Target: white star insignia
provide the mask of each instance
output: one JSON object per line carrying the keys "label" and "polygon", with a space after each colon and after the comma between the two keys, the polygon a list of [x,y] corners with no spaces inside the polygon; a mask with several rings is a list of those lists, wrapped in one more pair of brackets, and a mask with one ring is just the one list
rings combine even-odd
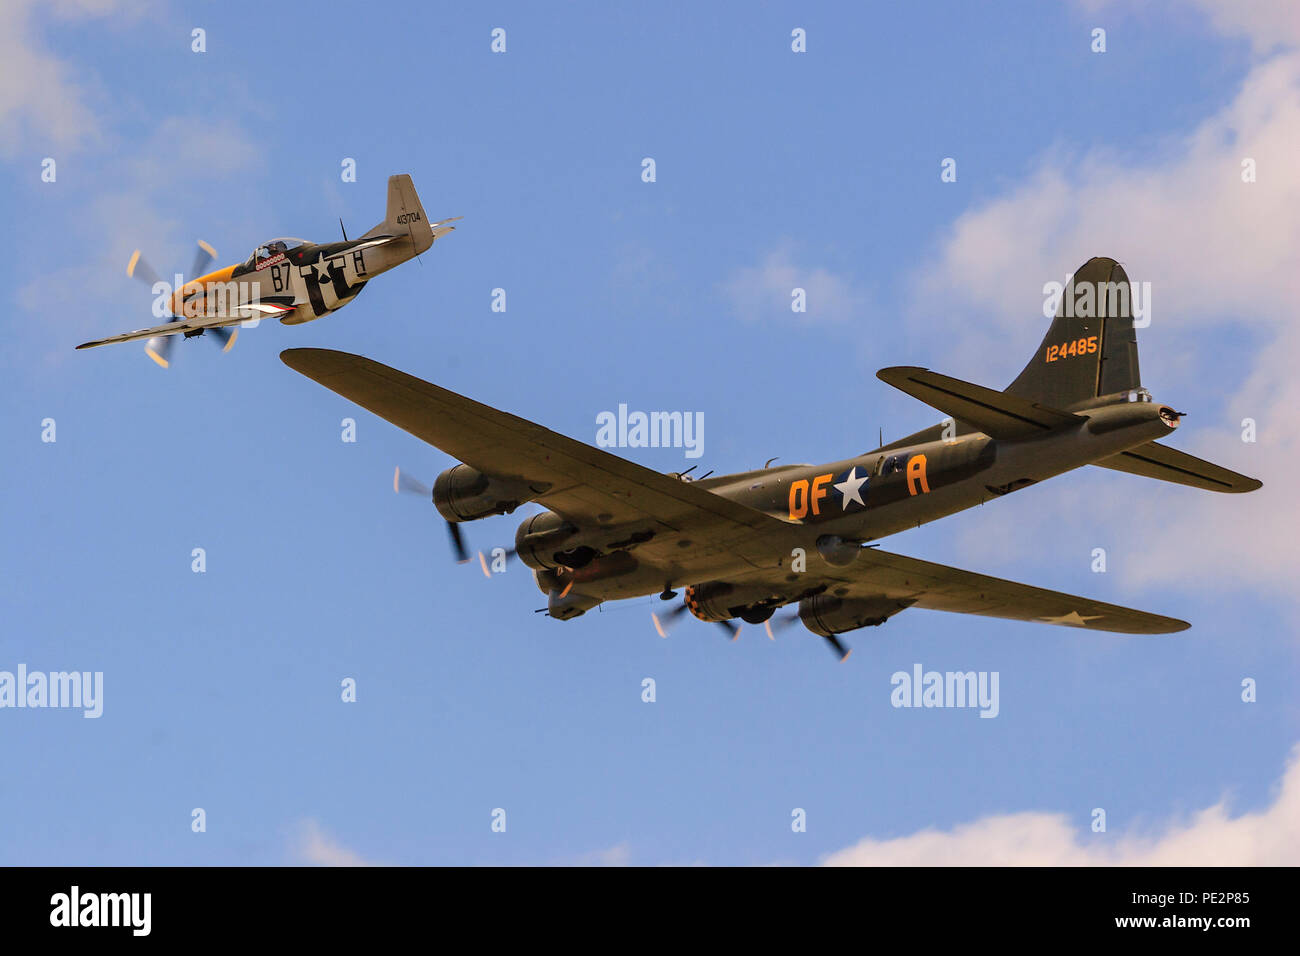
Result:
{"label": "white star insignia", "polygon": [[322,281],[332,281],[330,273],[330,261],[323,257],[314,264],[314,268],[318,279]]}
{"label": "white star insignia", "polygon": [[864,475],[860,479],[856,475],[856,466],[847,475],[845,481],[832,485],[842,495],[841,510],[846,510],[851,500],[864,507],[865,503],[861,495],[861,487],[868,481],[868,476]]}
{"label": "white star insignia", "polygon": [[1037,620],[1047,623],[1074,626],[1086,626],[1088,621],[1099,619],[1102,615],[1095,615],[1089,616],[1081,615],[1076,611],[1072,611],[1067,614],[1055,617],[1042,617]]}

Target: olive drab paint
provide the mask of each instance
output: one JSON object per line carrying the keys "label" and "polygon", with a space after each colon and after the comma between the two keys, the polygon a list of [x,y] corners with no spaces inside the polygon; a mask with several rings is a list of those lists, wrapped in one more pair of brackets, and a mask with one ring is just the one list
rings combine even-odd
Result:
{"label": "olive drab paint", "polygon": [[1006,496],[1032,484],[1090,465],[1210,490],[1248,493],[1261,483],[1160,443],[1179,425],[1183,414],[1154,400],[1141,386],[1128,276],[1115,260],[1095,258],[1076,271],[1037,350],[1013,384],[1003,392],[912,366],[882,368],[876,377],[939,410],[942,422],[837,463],[774,465],[729,475],[663,474],[357,355],[320,349],[291,349],[281,354],[285,364],[459,460],[433,483],[433,504],[451,524],[509,512],[529,501],[542,509],[521,522],[515,536],[515,554],[532,572],[550,616],[567,621],[608,601],[652,596],[681,602],[653,619],[660,636],[679,613],[715,624],[732,641],[740,634],[740,623],[769,626],[780,608],[822,638],[840,661],[850,654],[837,634],[883,624],[910,606],[1119,633],[1158,634],[1186,629],[1185,621],[922,561],[879,549],[876,543],[890,535]]}

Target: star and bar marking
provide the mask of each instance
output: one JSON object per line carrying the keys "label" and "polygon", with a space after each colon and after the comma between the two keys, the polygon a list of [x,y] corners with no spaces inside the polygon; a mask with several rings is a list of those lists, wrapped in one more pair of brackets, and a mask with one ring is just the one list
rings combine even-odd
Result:
{"label": "star and bar marking", "polygon": [[1068,613],[1060,616],[1052,617],[1051,616],[1038,618],[1039,621],[1047,623],[1082,627],[1086,627],[1089,621],[1100,619],[1103,615],[1082,615],[1077,611],[1072,611]]}
{"label": "star and bar marking", "polygon": [[865,502],[862,496],[863,487],[868,481],[868,475],[864,473],[861,477],[856,476],[857,468],[856,465],[844,476],[843,480],[832,485],[841,495],[841,510],[847,512],[851,503],[855,503],[861,507],[865,507]]}

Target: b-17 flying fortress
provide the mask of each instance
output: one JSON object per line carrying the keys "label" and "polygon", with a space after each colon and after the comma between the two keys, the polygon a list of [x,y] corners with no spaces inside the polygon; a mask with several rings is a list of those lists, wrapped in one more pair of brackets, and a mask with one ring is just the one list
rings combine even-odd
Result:
{"label": "b-17 flying fortress", "polygon": [[[736,636],[739,625],[799,621],[826,641],[841,660],[849,654],[838,635],[878,624],[911,607],[1123,633],[1158,634],[1186,629],[1185,621],[956,569],[880,550],[875,543],[891,534],[1000,498],[1034,483],[1089,465],[1220,492],[1248,492],[1262,483],[1160,444],[1181,422],[1182,412],[1153,400],[1140,381],[1128,276],[1114,259],[1093,258],[1077,270],[1046,335],[1021,374],[1002,392],[915,367],[883,368],[877,377],[950,416],[947,421],[871,451],[825,465],[786,465],[692,481],[685,475],[663,474],[355,354],[308,348],[286,350],[281,357],[292,368],[461,461],[437,477],[429,494],[464,556],[459,524],[508,513],[529,501],[547,508],[518,525],[514,552],[533,571],[552,618],[573,619],[603,602],[655,594],[683,601],[653,620],[662,635],[671,619],[687,612]],[[786,606],[795,614],[774,618]]]}

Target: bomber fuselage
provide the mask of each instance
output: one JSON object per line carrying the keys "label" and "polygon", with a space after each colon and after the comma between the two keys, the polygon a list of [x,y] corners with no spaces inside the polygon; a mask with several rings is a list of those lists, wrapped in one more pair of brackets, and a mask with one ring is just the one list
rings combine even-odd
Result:
{"label": "bomber fuselage", "polygon": [[[521,555],[537,572],[537,584],[545,592],[567,591],[559,600],[579,613],[602,601],[634,597],[717,579],[741,580],[752,570],[792,565],[801,549],[806,561],[849,562],[857,546],[981,504],[1042,480],[1109,457],[1161,437],[1177,426],[1179,417],[1172,409],[1145,401],[1082,409],[1079,422],[1031,438],[1001,441],[975,431],[880,450],[822,465],[790,465],[706,479],[697,484],[712,492],[781,519],[789,530],[782,540],[773,540],[767,559],[729,551],[724,542],[692,564],[672,559],[673,543],[661,533],[639,541],[637,528],[623,526],[566,538],[558,531],[566,523],[550,511],[526,520],[517,537]],[[797,574],[791,572],[786,600],[800,598]]]}

